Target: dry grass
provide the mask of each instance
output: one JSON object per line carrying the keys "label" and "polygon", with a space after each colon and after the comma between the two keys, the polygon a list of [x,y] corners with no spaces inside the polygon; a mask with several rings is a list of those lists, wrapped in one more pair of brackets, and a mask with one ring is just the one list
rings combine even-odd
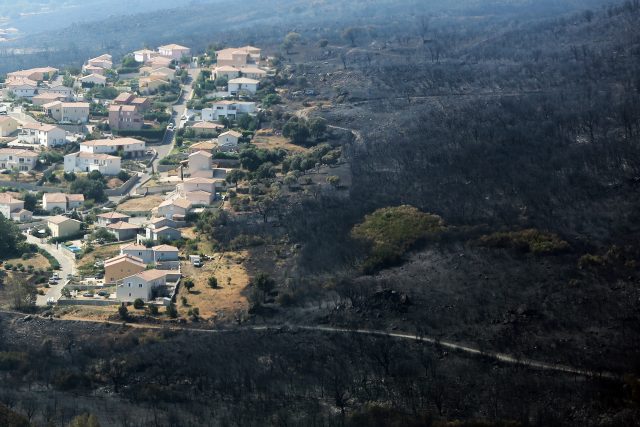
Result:
{"label": "dry grass", "polygon": [[77,262],[78,269],[82,270],[91,266],[98,260],[105,260],[117,256],[120,252],[120,248],[121,244],[111,244],[113,245],[96,246],[94,250],[90,253],[85,255],[82,259]]}
{"label": "dry grass", "polygon": [[126,201],[118,206],[116,210],[120,212],[137,212],[150,211],[154,208],[160,205],[164,200],[163,195],[153,195],[140,198],[133,198]]}
{"label": "dry grass", "polygon": [[308,149],[291,143],[287,138],[280,136],[274,136],[258,132],[254,138],[252,142],[258,148],[274,150],[275,149],[283,149],[289,152],[296,153],[303,153],[308,151]]}
{"label": "dry grass", "polygon": [[[243,264],[248,256],[247,250],[237,252],[229,252],[225,254],[215,253],[214,260],[206,262],[201,268],[196,268],[186,261],[183,265],[183,275],[194,280],[195,286],[190,293],[181,287],[177,306],[181,316],[187,317],[189,308],[196,307],[200,310],[200,316],[206,319],[215,319],[223,315],[228,319],[235,311],[246,311],[248,307],[248,300],[241,294],[248,284],[250,279],[248,272]],[[208,286],[208,279],[213,276],[217,278],[219,287],[215,289]],[[188,299],[188,306],[184,306],[181,302],[182,295]]]}
{"label": "dry grass", "polygon": [[56,315],[62,319],[71,320],[109,320],[110,317],[117,313],[118,305],[112,306],[59,306],[55,308]]}
{"label": "dry grass", "polygon": [[10,259],[3,261],[3,264],[12,263],[10,264],[17,265],[19,262],[27,268],[32,265],[35,270],[41,269],[46,269],[51,266],[47,258],[42,255],[37,253],[38,254],[33,254],[31,258],[24,260],[19,257]]}

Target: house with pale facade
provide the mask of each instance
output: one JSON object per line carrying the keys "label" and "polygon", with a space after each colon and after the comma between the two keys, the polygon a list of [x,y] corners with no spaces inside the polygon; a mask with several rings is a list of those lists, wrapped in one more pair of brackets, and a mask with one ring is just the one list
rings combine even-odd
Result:
{"label": "house with pale facade", "polygon": [[5,169],[16,170],[25,172],[34,169],[37,164],[38,158],[38,154],[34,151],[16,148],[0,148],[0,169]]}
{"label": "house with pale facade", "polygon": [[224,125],[214,123],[206,121],[201,121],[203,122],[198,122],[191,126],[196,136],[201,137],[205,135],[215,135],[219,130],[224,129]]}
{"label": "house with pale facade", "polygon": [[42,106],[49,103],[57,101],[66,101],[68,98],[64,94],[52,93],[39,93],[31,99],[34,105]]}
{"label": "house with pale facade", "polygon": [[202,190],[198,190],[185,193],[185,198],[191,202],[194,207],[204,206],[208,206],[212,204],[215,198],[215,194]]}
{"label": "house with pale facade", "polygon": [[51,232],[51,236],[54,238],[63,238],[72,236],[76,235],[80,232],[82,223],[74,219],[59,215],[58,216],[50,217],[47,221],[47,225]]}
{"label": "house with pale facade", "polygon": [[18,136],[19,141],[30,144],[39,145],[49,148],[65,145],[67,143],[65,130],[54,125],[39,123],[28,123],[24,124]]}
{"label": "house with pale facade", "polygon": [[24,201],[18,199],[9,193],[0,193],[0,212],[6,219],[11,219],[16,222],[26,222],[31,221],[32,217],[32,213],[24,209]]}
{"label": "house with pale facade", "polygon": [[255,95],[259,87],[260,82],[254,79],[243,77],[233,79],[228,81],[228,92],[229,96]]}
{"label": "house with pale facade", "polygon": [[[205,191],[212,194],[215,194],[217,185],[221,185],[221,180],[215,179],[211,177],[196,177],[185,179],[183,184],[183,188],[185,193],[191,192],[199,190]],[[213,170],[210,171],[211,176],[213,175]]]}
{"label": "house with pale facade", "polygon": [[134,302],[137,298],[146,302],[153,299],[153,291],[166,285],[167,273],[169,272],[155,269],[150,269],[122,279],[122,283],[117,286],[116,292],[116,296],[119,301],[126,302]]}
{"label": "house with pale facade", "polygon": [[17,132],[18,128],[18,122],[13,118],[9,116],[0,116],[0,137],[7,137],[11,135],[16,132]]}
{"label": "house with pale facade", "polygon": [[131,216],[114,211],[111,212],[109,212],[97,215],[97,222],[98,226],[105,227],[111,224],[122,222],[129,222],[130,217]]}
{"label": "house with pale facade", "polygon": [[159,245],[152,248],[154,255],[154,263],[160,263],[170,261],[179,261],[179,251],[176,247],[168,245]]}
{"label": "house with pale facade", "polygon": [[54,209],[58,209],[63,212],[75,209],[82,207],[85,199],[83,194],[50,193],[44,193],[42,199],[42,208],[46,211],[52,212]]}
{"label": "house with pale facade", "polygon": [[132,54],[134,55],[134,60],[139,63],[146,63],[157,56],[159,54],[158,53],[152,50],[148,49],[143,49],[136,51]]}
{"label": "house with pale facade", "polygon": [[61,95],[65,96],[66,99],[73,99],[74,94],[73,89],[62,84],[55,83],[57,84],[48,84],[43,86],[38,89],[38,94],[43,94],[45,93]]}
{"label": "house with pale facade", "polygon": [[89,66],[98,67],[105,70],[113,68],[112,56],[108,54],[104,54],[97,57],[88,60],[86,65]]}
{"label": "house with pale facade", "polygon": [[217,151],[218,146],[217,141],[205,141],[197,143],[189,146],[189,153],[192,154],[201,151],[207,152],[213,154]]}
{"label": "house with pale facade", "polygon": [[218,136],[218,142],[219,146],[228,146],[237,147],[239,140],[242,136],[242,133],[232,130],[223,133]]}
{"label": "house with pale facade", "polygon": [[108,111],[109,125],[111,129],[115,131],[122,130],[138,130],[142,129],[144,122],[142,115],[135,105],[110,105]]}
{"label": "house with pale facade", "polygon": [[54,75],[58,73],[59,69],[52,67],[42,67],[38,68],[35,68],[7,73],[7,81],[24,78],[32,80],[37,82],[41,82],[45,80],[50,80]]}
{"label": "house with pale facade", "polygon": [[182,236],[180,231],[171,227],[166,226],[162,227],[153,229],[149,228],[146,229],[146,240],[150,240],[156,242],[166,241],[168,242],[177,240],[181,238]]}
{"label": "house with pale facade", "polygon": [[96,73],[93,73],[86,76],[79,78],[80,83],[84,86],[105,86],[107,83],[107,77],[104,76]]}
{"label": "house with pale facade", "polygon": [[159,46],[158,51],[159,55],[168,58],[172,60],[180,61],[184,57],[190,57],[190,48],[176,44],[168,44],[170,45]]}
{"label": "house with pale facade", "polygon": [[188,171],[189,175],[193,177],[198,176],[207,176],[212,177],[213,169],[213,164],[212,160],[213,156],[211,153],[204,151],[199,151],[194,153],[193,153],[188,156]]}
{"label": "house with pale facade", "polygon": [[35,95],[38,88],[37,82],[24,78],[22,79],[18,79],[7,81],[5,85],[6,91],[11,94],[18,98],[33,98]]}
{"label": "house with pale facade", "polygon": [[76,123],[87,123],[89,119],[90,109],[89,103],[85,102],[67,102],[55,101],[44,105],[43,104],[43,109],[48,116],[59,122]]}
{"label": "house with pale facade", "polygon": [[138,225],[123,221],[109,224],[104,228],[116,237],[118,241],[123,241],[135,239],[140,228]]}
{"label": "house with pale facade", "polygon": [[142,272],[146,270],[146,262],[145,264],[141,258],[127,254],[122,254],[104,261],[104,268],[105,272],[104,277],[104,283],[110,284],[118,282],[125,278]]}
{"label": "house with pale facade", "polygon": [[164,217],[168,219],[174,219],[174,216],[178,216],[185,217],[192,208],[191,202],[183,198],[179,198],[172,200],[167,200],[163,202],[156,208],[157,212],[157,216]]}
{"label": "house with pale facade", "polygon": [[98,171],[103,175],[109,176],[112,175],[117,175],[121,170],[121,158],[117,156],[113,156],[108,154],[96,154],[88,152],[79,152],[69,154],[64,156],[64,169],[66,173],[75,172],[87,172]]}
{"label": "house with pale facade", "polygon": [[225,78],[228,80],[240,77],[240,69],[236,67],[227,65],[228,66],[220,66],[215,68],[212,75],[214,79]]}
{"label": "house with pale facade", "polygon": [[267,71],[264,70],[260,68],[253,66],[250,66],[240,69],[242,77],[258,80],[264,79],[267,75]]}
{"label": "house with pale facade", "polygon": [[142,262],[146,264],[151,264],[155,262],[154,252],[153,249],[137,243],[130,243],[122,246],[121,245],[120,252],[121,255],[127,255],[135,257],[141,259]]}
{"label": "house with pale facade", "polygon": [[201,117],[203,121],[217,121],[223,118],[234,119],[234,120],[239,116],[245,114],[254,114],[256,111],[256,102],[223,100],[221,101],[216,101],[212,102],[212,106],[209,108],[205,108],[201,110]]}
{"label": "house with pale facade", "polygon": [[216,52],[217,66],[231,66],[239,68],[257,64],[260,62],[261,54],[261,50],[252,46],[244,46],[246,47],[221,49],[222,50]]}
{"label": "house with pale facade", "polygon": [[144,141],[133,138],[116,138],[114,139],[105,139],[85,141],[80,144],[80,152],[99,154],[113,154],[122,153],[124,157],[131,158],[140,157],[145,155],[146,145]]}

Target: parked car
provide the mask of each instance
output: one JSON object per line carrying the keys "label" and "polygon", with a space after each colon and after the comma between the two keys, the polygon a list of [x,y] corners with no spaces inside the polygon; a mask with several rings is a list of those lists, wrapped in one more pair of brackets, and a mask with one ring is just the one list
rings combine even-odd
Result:
{"label": "parked car", "polygon": [[90,298],[94,297],[94,294],[91,292],[86,292],[82,294],[83,297],[87,297]]}
{"label": "parked car", "polygon": [[109,295],[108,291],[102,290],[98,292],[97,295],[104,297]]}

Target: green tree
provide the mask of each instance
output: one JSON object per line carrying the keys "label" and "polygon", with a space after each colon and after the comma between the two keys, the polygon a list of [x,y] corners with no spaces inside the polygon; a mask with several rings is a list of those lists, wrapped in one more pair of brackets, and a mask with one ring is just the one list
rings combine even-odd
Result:
{"label": "green tree", "polygon": [[253,279],[252,283],[258,290],[262,292],[263,298],[263,302],[266,301],[266,297],[272,292],[276,285],[275,280],[271,278],[268,274],[264,273],[260,273]]}
{"label": "green tree", "polygon": [[178,312],[176,306],[175,308],[175,304],[171,303],[167,308],[166,312],[170,318],[177,318],[178,316]]}
{"label": "green tree", "polygon": [[31,211],[35,211],[37,201],[37,197],[32,193],[25,193],[23,198],[24,204],[24,209]]}
{"label": "green tree", "polygon": [[128,310],[126,306],[126,305],[123,304],[119,306],[118,311],[119,317],[123,320],[127,320],[128,318]]}
{"label": "green tree", "polygon": [[20,231],[17,225],[12,221],[6,218],[0,212],[0,236],[3,236],[0,240],[0,258],[10,258],[16,255],[19,255],[22,242],[24,242],[26,238]]}
{"label": "green tree", "polygon": [[191,289],[194,288],[195,285],[192,279],[188,278],[187,278],[183,280],[183,286],[188,290],[186,291],[191,292]]}
{"label": "green tree", "polygon": [[209,287],[214,288],[218,288],[218,281],[216,277],[214,276],[208,278],[208,283]]}
{"label": "green tree", "polygon": [[135,309],[139,310],[143,308],[145,304],[143,300],[139,298],[137,298],[136,300],[135,298],[133,305]]}
{"label": "green tree", "polygon": [[82,194],[86,197],[84,198],[93,200],[97,202],[101,202],[106,200],[106,196],[103,189],[104,184],[100,181],[93,180],[85,178],[79,178],[71,183],[70,188],[70,192],[76,194]]}
{"label": "green tree", "polygon": [[287,54],[289,54],[291,49],[299,42],[300,38],[300,34],[299,34],[295,32],[289,32],[285,37],[283,41],[283,46],[286,51]]}
{"label": "green tree", "polygon": [[302,145],[306,143],[310,135],[310,131],[304,119],[300,119],[296,117],[292,117],[285,125],[283,128],[283,134],[286,138],[290,138],[296,144]]}

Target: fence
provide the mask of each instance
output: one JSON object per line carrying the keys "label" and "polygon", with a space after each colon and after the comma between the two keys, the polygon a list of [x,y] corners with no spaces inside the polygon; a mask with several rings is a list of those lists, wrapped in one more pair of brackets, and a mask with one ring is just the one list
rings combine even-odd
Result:
{"label": "fence", "polygon": [[138,174],[132,176],[129,180],[119,187],[114,189],[109,189],[105,190],[105,193],[108,197],[121,196],[128,193],[138,182],[140,178]]}

